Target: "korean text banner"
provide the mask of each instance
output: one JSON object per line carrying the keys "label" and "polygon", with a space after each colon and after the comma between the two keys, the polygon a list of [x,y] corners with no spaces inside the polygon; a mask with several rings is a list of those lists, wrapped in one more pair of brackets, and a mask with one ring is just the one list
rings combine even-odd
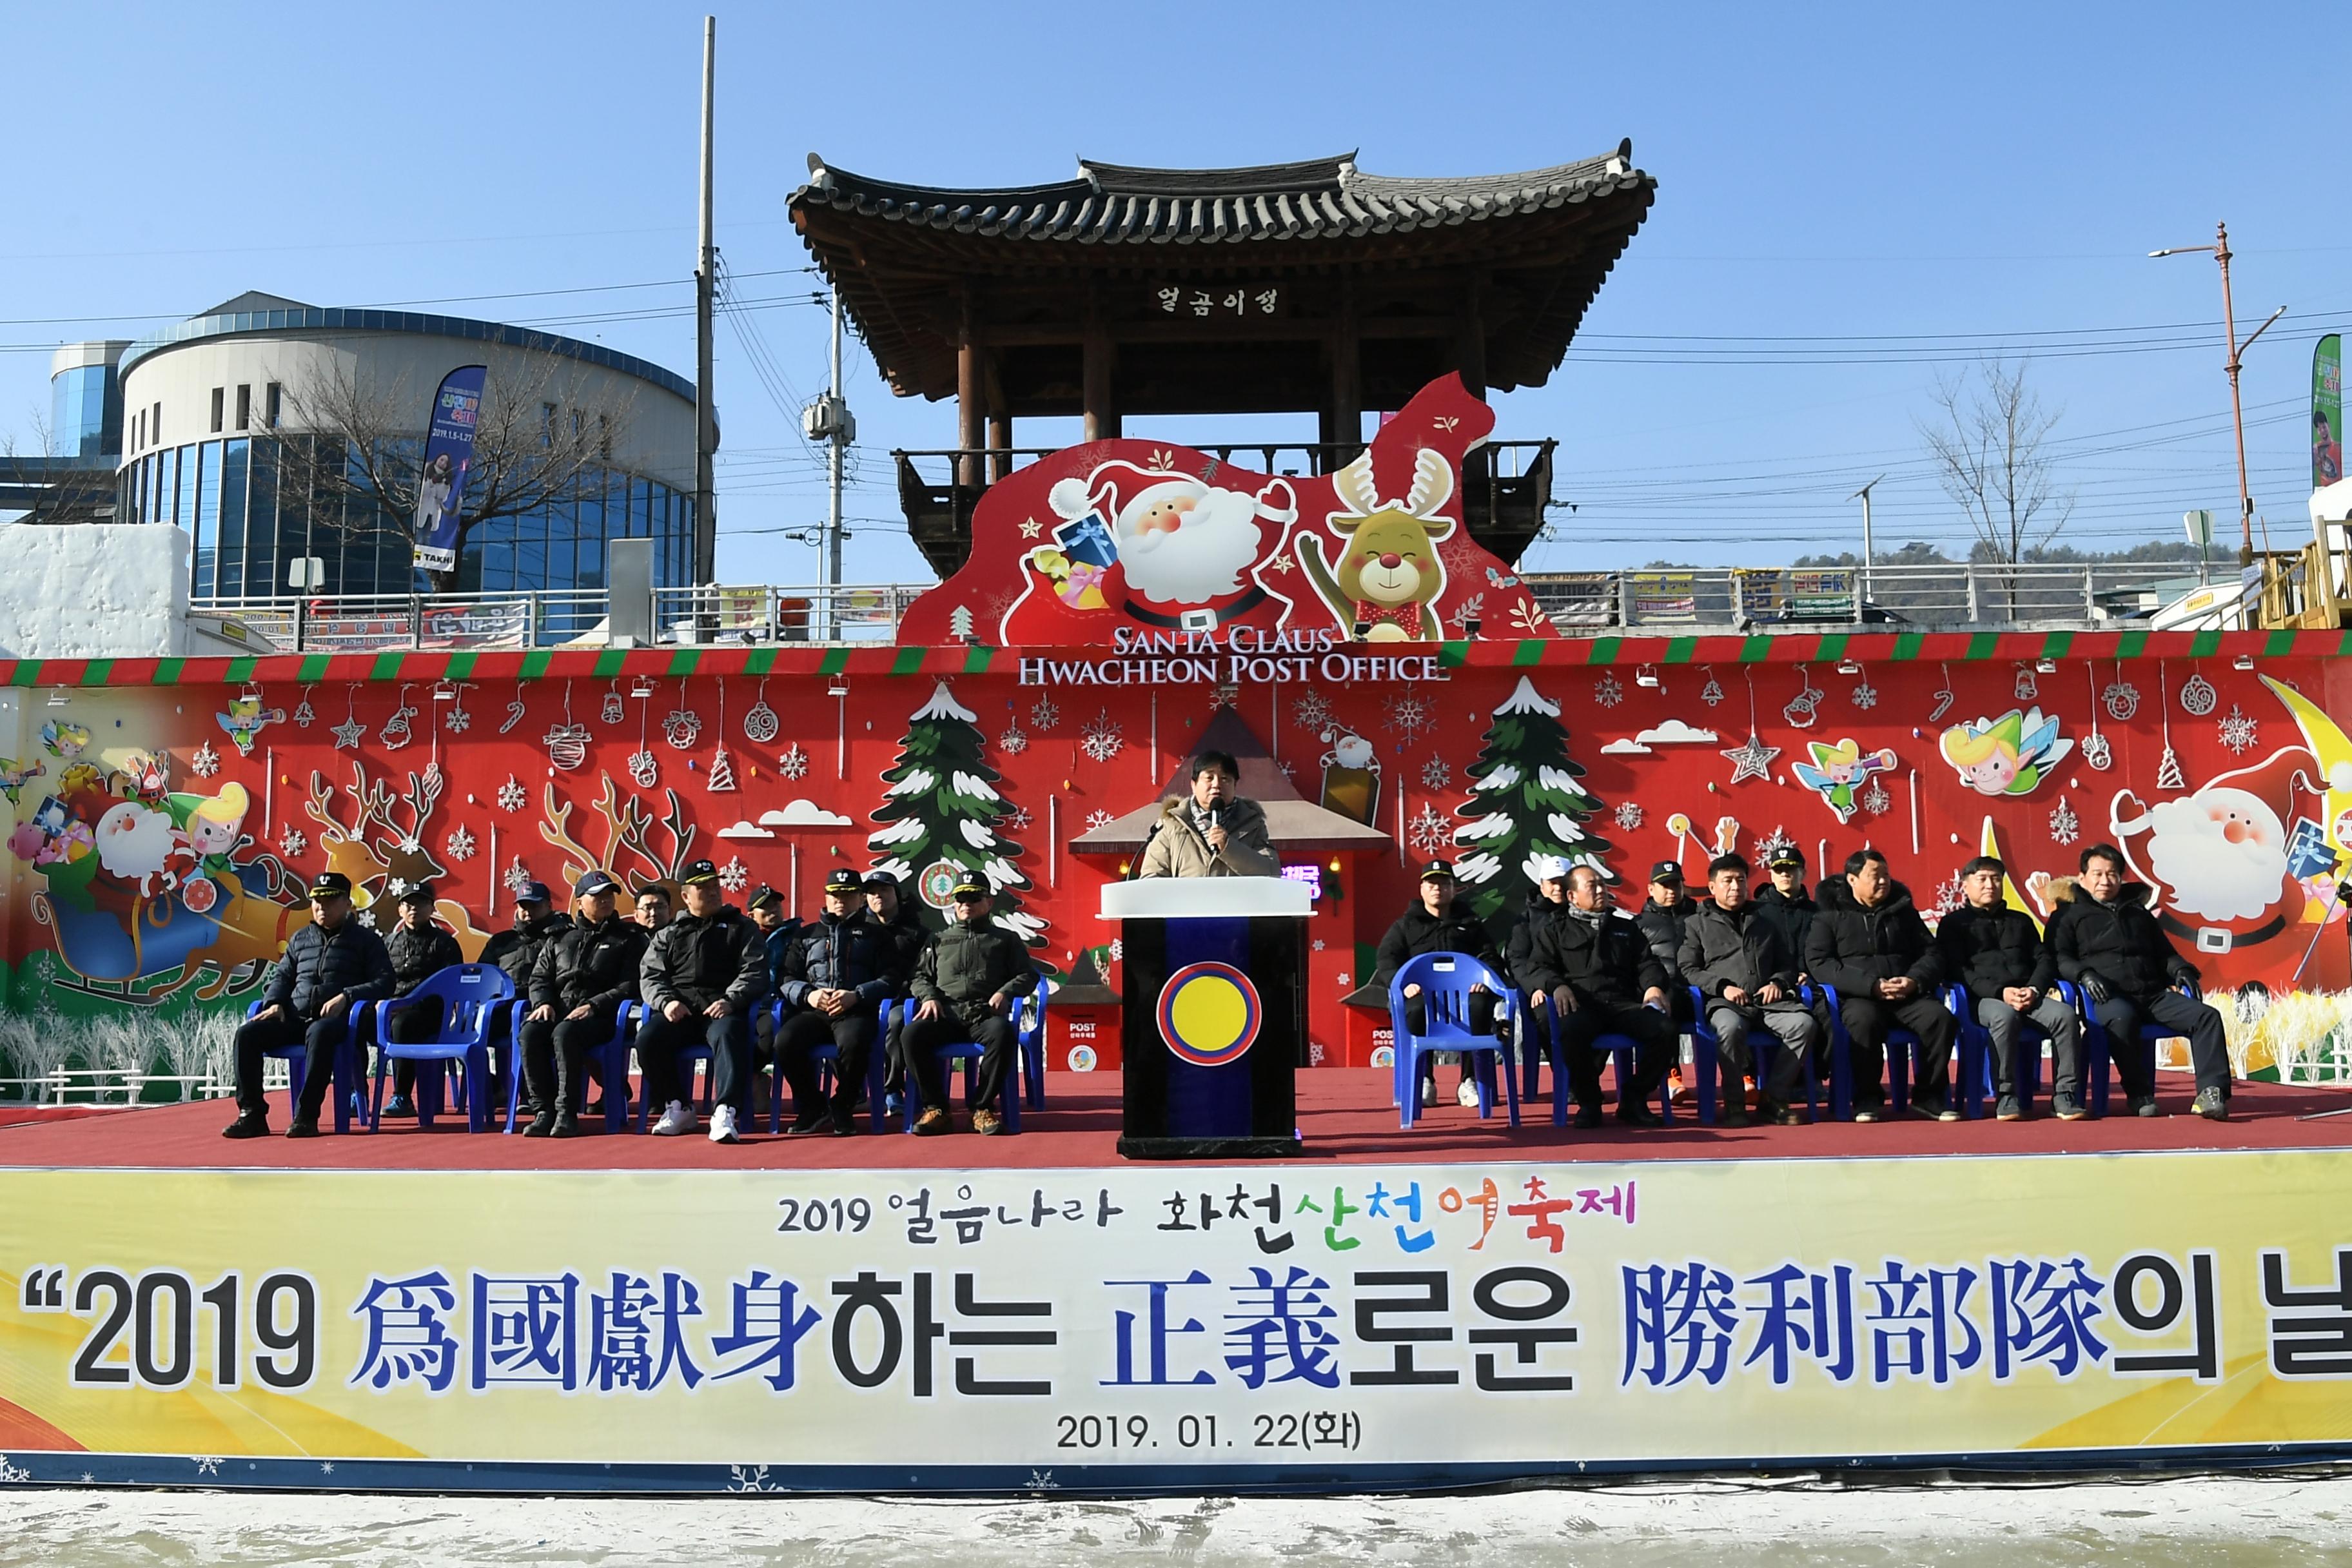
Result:
{"label": "korean text banner", "polygon": [[2321,337],[2315,348],[2312,400],[2313,484],[2315,490],[2342,479],[2343,476],[2342,451],[2343,426],[2341,376],[2341,335],[2331,333]]}
{"label": "korean text banner", "polygon": [[419,476],[417,506],[413,530],[415,565],[426,571],[448,571],[456,566],[463,502],[474,456],[475,437],[487,374],[486,366],[470,364],[448,372],[436,391]]}
{"label": "korean text banner", "polygon": [[1092,1171],[461,1173],[27,1172],[0,1177],[0,1462],[30,1479],[475,1489],[1342,1487],[1776,1462],[2082,1463],[2089,1457],[2325,1456],[2352,1449],[2352,1151],[1949,1159]]}

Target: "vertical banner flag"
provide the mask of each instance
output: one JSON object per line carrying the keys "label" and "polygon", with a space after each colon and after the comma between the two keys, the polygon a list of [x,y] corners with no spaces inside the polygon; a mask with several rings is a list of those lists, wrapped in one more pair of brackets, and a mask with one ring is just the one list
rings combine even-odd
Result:
{"label": "vertical banner flag", "polygon": [[421,469],[413,532],[416,567],[439,573],[455,569],[463,500],[473,458],[476,430],[488,368],[478,364],[457,367],[443,378],[434,398]]}
{"label": "vertical banner flag", "polygon": [[2343,479],[2342,447],[2341,335],[2333,333],[2321,337],[2315,350],[2312,402],[2313,485],[2315,490]]}

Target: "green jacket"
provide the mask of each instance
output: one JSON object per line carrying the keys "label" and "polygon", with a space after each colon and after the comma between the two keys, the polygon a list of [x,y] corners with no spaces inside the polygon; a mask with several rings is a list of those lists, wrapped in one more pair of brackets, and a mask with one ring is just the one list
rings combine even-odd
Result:
{"label": "green jacket", "polygon": [[992,1015],[988,998],[1001,992],[1009,997],[1028,994],[1036,988],[1037,975],[1022,938],[985,919],[978,922],[952,924],[934,938],[919,957],[910,989],[916,1002],[933,1001],[970,1026]]}

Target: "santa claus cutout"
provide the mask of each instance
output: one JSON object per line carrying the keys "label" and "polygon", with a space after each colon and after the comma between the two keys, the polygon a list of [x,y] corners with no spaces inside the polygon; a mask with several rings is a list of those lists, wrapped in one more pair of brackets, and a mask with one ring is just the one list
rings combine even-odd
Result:
{"label": "santa claus cutout", "polygon": [[1277,478],[1253,490],[1225,488],[1214,482],[1220,464],[1210,458],[1206,476],[1143,467],[1122,458],[1097,464],[1084,479],[1062,479],[1049,491],[1048,503],[1058,519],[1052,547],[1030,552],[1030,566],[1053,579],[1056,597],[1068,606],[1115,609],[1139,627],[1181,633],[1209,633],[1244,618],[1280,625],[1291,602],[1265,584],[1255,565],[1278,552],[1298,508],[1289,482]]}

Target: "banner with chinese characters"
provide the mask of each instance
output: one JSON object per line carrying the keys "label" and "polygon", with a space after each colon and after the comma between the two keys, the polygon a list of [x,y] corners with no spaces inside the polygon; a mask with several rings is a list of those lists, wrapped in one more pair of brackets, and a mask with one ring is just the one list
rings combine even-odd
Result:
{"label": "banner with chinese characters", "polygon": [[0,1460],[9,1479],[453,1489],[1348,1488],[1640,1468],[2242,1454],[2302,1458],[2352,1450],[2352,1150],[1937,1159],[932,1172],[584,1173],[24,1172],[0,1177]]}

